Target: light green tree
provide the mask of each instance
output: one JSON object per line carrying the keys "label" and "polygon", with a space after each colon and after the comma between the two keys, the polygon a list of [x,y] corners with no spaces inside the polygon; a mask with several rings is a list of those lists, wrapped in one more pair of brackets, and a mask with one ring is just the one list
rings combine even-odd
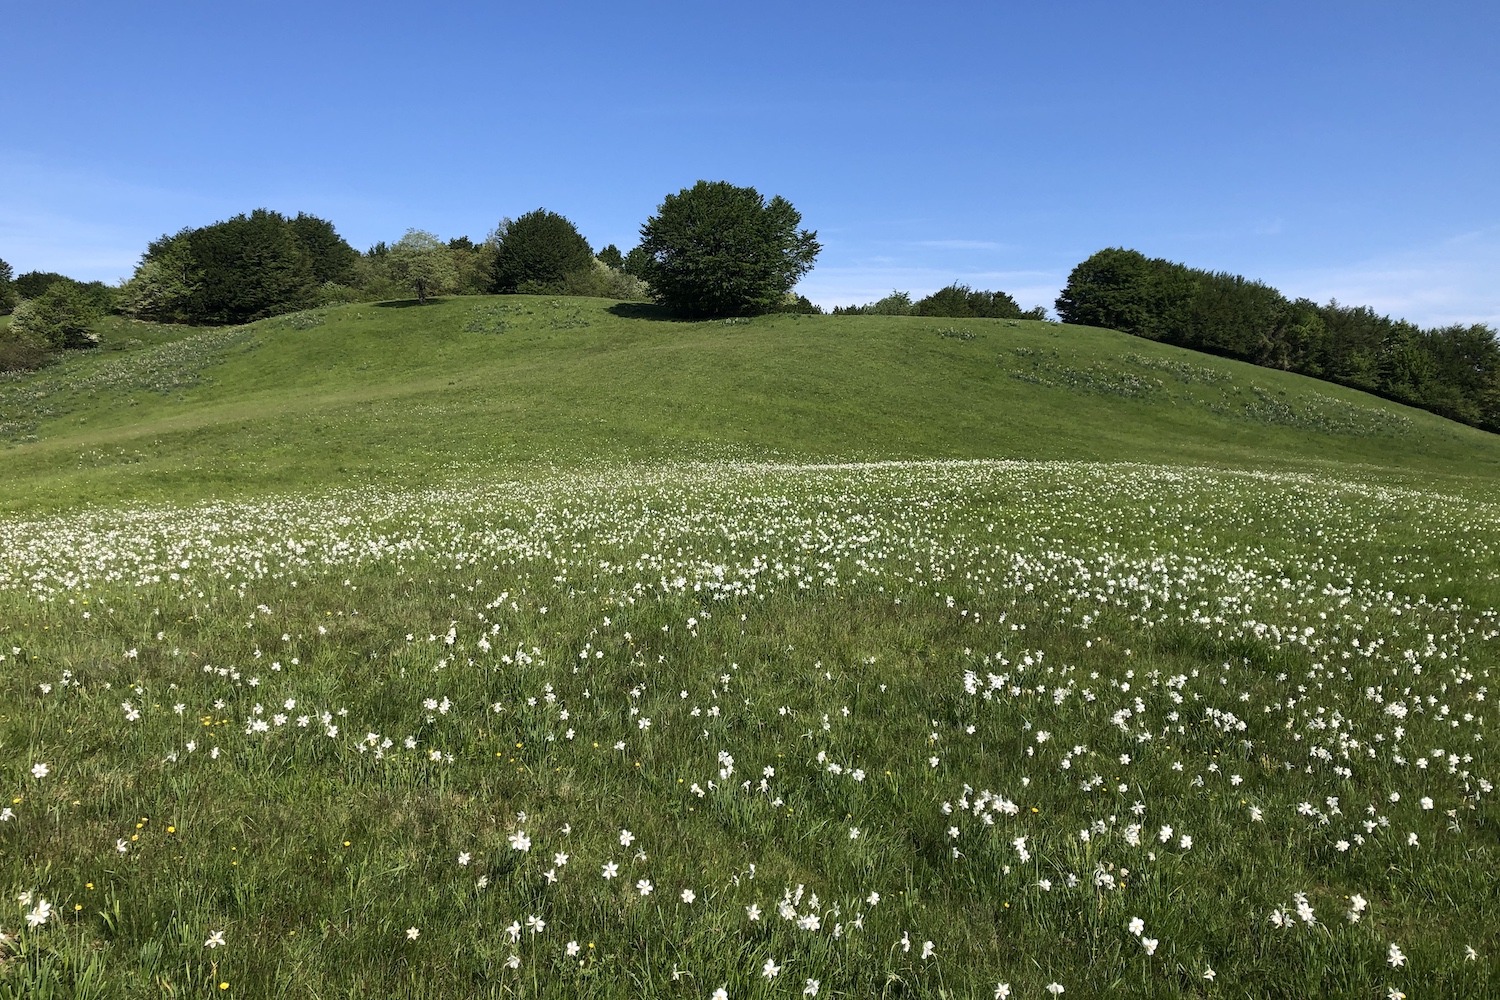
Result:
{"label": "light green tree", "polygon": [[389,251],[389,264],[392,276],[413,288],[420,303],[424,304],[429,296],[453,290],[457,286],[458,276],[449,247],[431,233],[411,228]]}

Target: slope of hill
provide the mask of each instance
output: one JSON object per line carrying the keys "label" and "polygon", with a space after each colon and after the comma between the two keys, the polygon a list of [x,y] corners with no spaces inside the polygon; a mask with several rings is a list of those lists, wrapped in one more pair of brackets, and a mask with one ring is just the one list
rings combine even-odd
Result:
{"label": "slope of hill", "polygon": [[393,304],[344,306],[208,332],[118,323],[105,339],[114,349],[0,383],[0,437],[6,439],[0,509],[53,509],[77,502],[284,490],[367,480],[423,483],[482,467],[624,458],[653,460],[773,456],[802,459],[988,457],[1122,460],[1279,468],[1353,462],[1395,476],[1454,477],[1453,488],[1500,471],[1500,438],[1328,383],[1163,346],[1109,331],[1022,321],[784,316],[706,323],[666,322],[646,307],[614,306],[601,300],[513,296],[451,299],[422,308]]}
{"label": "slope of hill", "polygon": [[595,300],[453,299],[425,309],[360,305],[207,332],[115,322],[101,353],[1,383],[0,545],[0,885],[15,903],[0,939],[0,997],[288,996],[359,997],[911,997],[1331,997],[1500,995],[1500,871],[1491,804],[1500,776],[1490,696],[1500,664],[1500,514],[1495,437],[1325,384],[1091,329],[1024,323],[782,316],[732,323],[672,323]]}

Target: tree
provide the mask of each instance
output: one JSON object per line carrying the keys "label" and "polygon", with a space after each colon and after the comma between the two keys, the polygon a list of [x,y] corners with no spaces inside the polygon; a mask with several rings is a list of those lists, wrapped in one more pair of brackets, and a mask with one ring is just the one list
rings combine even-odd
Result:
{"label": "tree", "polygon": [[449,247],[431,233],[411,228],[389,251],[391,272],[393,277],[411,286],[417,295],[419,303],[425,304],[429,295],[450,291],[456,286],[458,278]]}
{"label": "tree", "polygon": [[966,285],[954,283],[916,302],[911,308],[912,315],[935,317],[1019,319],[1025,315],[1013,298],[1003,291],[977,291]]}
{"label": "tree", "polygon": [[624,258],[620,250],[613,244],[609,244],[599,251],[597,258],[607,266],[616,270],[624,270]]}
{"label": "tree", "polygon": [[14,311],[10,332],[14,339],[42,348],[55,350],[91,346],[99,341],[92,329],[98,318],[98,309],[77,283],[67,280],[51,284],[39,297],[22,301]]}
{"label": "tree", "polygon": [[13,271],[11,265],[0,258],[0,314],[8,313],[15,303],[15,294],[12,287]]}
{"label": "tree", "polygon": [[552,292],[557,290],[566,274],[592,269],[594,256],[587,242],[572,223],[562,215],[539,208],[516,219],[503,221],[497,231],[494,267],[494,290],[501,292]]}
{"label": "tree", "polygon": [[300,211],[294,219],[289,220],[288,225],[306,255],[315,282],[320,285],[329,282],[348,285],[352,279],[359,254],[339,235],[331,222]]}
{"label": "tree", "polygon": [[775,309],[801,278],[810,270],[821,248],[814,231],[800,230],[801,216],[790,203],[778,195],[767,201],[753,188],[700,180],[696,185],[667,197],[641,228],[643,261],[638,265],[656,300],[674,312],[686,316],[721,316],[761,314]]}

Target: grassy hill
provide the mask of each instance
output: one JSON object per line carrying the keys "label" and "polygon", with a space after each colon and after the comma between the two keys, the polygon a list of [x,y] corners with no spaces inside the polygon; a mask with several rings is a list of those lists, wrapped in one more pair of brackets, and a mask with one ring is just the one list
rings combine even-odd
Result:
{"label": "grassy hill", "polygon": [[424,482],[463,468],[627,458],[641,460],[769,456],[804,459],[943,458],[1097,459],[1281,468],[1350,463],[1398,474],[1487,479],[1500,470],[1500,438],[1327,383],[1163,346],[1108,331],[1020,321],[781,316],[727,322],[683,323],[659,319],[649,307],[615,306],[601,300],[515,297],[449,299],[421,309],[404,303],[338,307],[209,332],[116,321],[105,335],[106,351],[0,384],[0,436],[8,441],[0,504],[11,510],[50,509],[84,500],[189,496],[298,488],[310,482]]}
{"label": "grassy hill", "polygon": [[1500,438],[1352,391],[1097,330],[1024,322],[780,316],[728,323],[680,323],[597,300],[512,297],[344,307],[207,332],[111,320],[100,352],[0,384],[0,657],[0,901],[0,998],[246,997],[803,999],[1349,998],[1500,995],[1500,859],[1493,691],[1500,676]]}

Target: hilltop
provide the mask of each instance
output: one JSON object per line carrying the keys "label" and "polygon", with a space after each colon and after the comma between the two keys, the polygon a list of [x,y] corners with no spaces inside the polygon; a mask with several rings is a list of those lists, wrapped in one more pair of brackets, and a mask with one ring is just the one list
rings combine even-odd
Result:
{"label": "hilltop", "polygon": [[573,464],[597,460],[1014,458],[1106,460],[1274,469],[1360,465],[1362,476],[1480,488],[1500,470],[1500,438],[1408,407],[1320,381],[1096,329],[1035,321],[784,315],[710,322],[671,322],[651,307],[590,298],[502,296],[338,306],[288,315],[243,326],[205,329],[109,320],[101,350],[0,383],[0,460],[7,468],[0,505],[12,511],[55,509],[85,502],[295,491],[366,481],[417,485],[504,467]]}

